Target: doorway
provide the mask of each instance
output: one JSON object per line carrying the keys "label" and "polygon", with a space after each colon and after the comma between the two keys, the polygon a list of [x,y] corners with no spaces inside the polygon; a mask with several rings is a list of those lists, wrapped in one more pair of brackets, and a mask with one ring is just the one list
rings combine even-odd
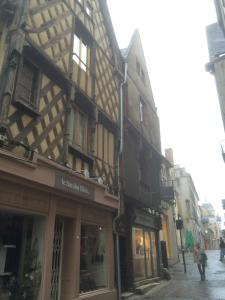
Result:
{"label": "doorway", "polygon": [[134,278],[136,282],[137,281],[143,280],[147,278],[151,278],[157,276],[158,272],[157,271],[157,255],[156,236],[155,231],[151,231],[150,229],[146,229],[134,227],[132,230],[133,253]]}

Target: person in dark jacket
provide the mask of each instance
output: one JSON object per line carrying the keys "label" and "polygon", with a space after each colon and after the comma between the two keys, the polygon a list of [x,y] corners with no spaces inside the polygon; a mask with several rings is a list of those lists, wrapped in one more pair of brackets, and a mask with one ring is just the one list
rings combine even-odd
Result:
{"label": "person in dark jacket", "polygon": [[225,255],[225,243],[222,237],[220,237],[220,241],[219,245],[220,249],[220,261],[222,261]]}
{"label": "person in dark jacket", "polygon": [[205,268],[207,264],[207,256],[203,248],[201,248],[200,243],[197,243],[195,247],[194,248],[193,254],[194,258],[194,261],[197,265],[201,278],[202,281],[206,280],[205,279]]}

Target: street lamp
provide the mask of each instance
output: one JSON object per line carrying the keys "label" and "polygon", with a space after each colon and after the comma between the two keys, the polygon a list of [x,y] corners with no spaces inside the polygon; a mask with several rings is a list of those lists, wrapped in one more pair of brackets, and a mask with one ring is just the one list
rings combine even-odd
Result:
{"label": "street lamp", "polygon": [[178,215],[178,220],[176,220],[176,228],[180,231],[180,235],[181,249],[183,261],[184,269],[184,273],[186,273],[186,268],[185,255],[185,251],[183,245],[182,234],[181,230],[182,232],[183,226],[183,221],[181,217],[179,216]]}

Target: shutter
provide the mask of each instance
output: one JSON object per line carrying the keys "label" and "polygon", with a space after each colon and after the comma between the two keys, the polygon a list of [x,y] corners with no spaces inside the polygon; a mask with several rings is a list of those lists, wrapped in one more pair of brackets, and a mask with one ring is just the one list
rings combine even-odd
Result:
{"label": "shutter", "polygon": [[16,95],[17,99],[15,100],[20,100],[32,106],[33,107],[35,107],[35,88],[36,84],[35,83],[38,79],[38,70],[25,60],[24,60],[19,73],[16,89]]}

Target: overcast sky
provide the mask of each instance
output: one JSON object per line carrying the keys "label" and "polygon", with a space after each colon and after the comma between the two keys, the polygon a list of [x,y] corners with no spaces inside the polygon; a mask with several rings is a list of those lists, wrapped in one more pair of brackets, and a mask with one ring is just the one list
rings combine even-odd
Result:
{"label": "overcast sky", "polygon": [[119,46],[123,48],[127,46],[134,29],[138,28],[140,32],[151,83],[160,121],[162,144],[162,149],[169,147],[173,148],[175,163],[185,168],[191,174],[201,201],[209,200],[222,217],[223,213],[220,199],[225,198],[225,165],[222,159],[220,145],[220,140],[225,139],[215,84],[214,77],[205,71],[205,65],[208,61],[208,51],[205,31],[205,27],[210,24],[216,22],[216,16],[213,0],[123,0],[107,0]]}

